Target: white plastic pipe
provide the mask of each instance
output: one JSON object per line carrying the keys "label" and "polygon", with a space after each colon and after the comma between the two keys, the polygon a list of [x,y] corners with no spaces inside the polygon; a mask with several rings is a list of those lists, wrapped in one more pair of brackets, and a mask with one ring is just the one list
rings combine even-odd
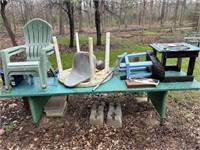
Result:
{"label": "white plastic pipe", "polygon": [[80,48],[79,41],[78,33],[76,32],[75,34],[76,38],[76,42],[77,52],[80,52]]}
{"label": "white plastic pipe", "polygon": [[90,69],[90,81],[91,83],[94,82],[95,78],[95,74],[94,76],[95,72],[94,66],[93,53],[93,38],[91,37],[89,37],[89,55]]}
{"label": "white plastic pipe", "polygon": [[109,67],[110,53],[110,32],[107,32],[106,35],[106,44],[105,57],[105,70],[108,71],[109,71]]}

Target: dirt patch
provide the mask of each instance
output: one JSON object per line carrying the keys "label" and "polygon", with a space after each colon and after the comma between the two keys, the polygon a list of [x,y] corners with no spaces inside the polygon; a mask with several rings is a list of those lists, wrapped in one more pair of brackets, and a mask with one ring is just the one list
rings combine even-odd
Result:
{"label": "dirt patch", "polygon": [[[70,149],[199,149],[200,141],[200,103],[188,101],[181,102],[168,99],[167,104],[167,118],[164,126],[159,126],[159,117],[154,108],[151,102],[138,102],[135,98],[136,94],[104,94],[106,105],[110,101],[116,100],[120,98],[122,109],[122,119],[123,127],[119,129],[108,127],[105,123],[103,128],[89,124],[89,118],[93,95],[71,95],[69,99],[67,112],[65,116],[61,118],[49,118],[43,115],[38,124],[33,124],[30,111],[23,108],[23,104],[21,99],[0,99],[0,107],[2,111],[2,119],[4,127],[12,124],[14,125],[12,131],[7,132],[0,137],[0,149],[61,149],[65,148]],[[105,114],[107,113],[107,109],[105,109]]]}

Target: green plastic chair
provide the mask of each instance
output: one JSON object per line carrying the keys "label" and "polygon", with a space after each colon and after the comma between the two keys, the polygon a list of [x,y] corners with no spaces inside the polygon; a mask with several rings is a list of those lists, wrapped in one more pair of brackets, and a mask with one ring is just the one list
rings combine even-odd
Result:
{"label": "green plastic chair", "polygon": [[[54,46],[55,45],[51,44],[52,38],[52,28],[50,24],[43,20],[38,18],[35,18],[28,22],[23,28],[23,30],[25,38],[25,45],[18,46],[9,48],[2,50],[1,51],[2,61],[4,73],[5,85],[5,89],[8,90],[11,88],[10,83],[10,77],[13,75],[31,75],[38,74],[39,78],[40,78],[42,90],[45,90],[47,86],[47,72],[49,68],[53,74],[54,76],[55,74],[54,70],[53,68],[48,60],[48,55],[50,55],[54,53]],[[26,61],[20,62],[11,62],[10,59],[11,56],[19,53],[24,52],[25,50],[26,56]]]}

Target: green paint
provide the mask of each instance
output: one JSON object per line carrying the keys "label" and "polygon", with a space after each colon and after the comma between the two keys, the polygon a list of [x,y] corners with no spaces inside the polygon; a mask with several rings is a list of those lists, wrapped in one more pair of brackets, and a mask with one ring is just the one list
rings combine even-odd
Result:
{"label": "green paint", "polygon": [[43,96],[41,97],[37,96],[35,97],[28,97],[29,104],[31,112],[33,118],[33,122],[36,123],[38,122],[40,118],[44,111],[44,107],[45,105],[48,101],[50,97],[51,96]]}
{"label": "green paint", "polygon": [[167,91],[162,91],[164,92],[148,92],[148,99],[149,97],[154,106],[160,116],[161,119],[165,118],[166,108],[166,103]]}

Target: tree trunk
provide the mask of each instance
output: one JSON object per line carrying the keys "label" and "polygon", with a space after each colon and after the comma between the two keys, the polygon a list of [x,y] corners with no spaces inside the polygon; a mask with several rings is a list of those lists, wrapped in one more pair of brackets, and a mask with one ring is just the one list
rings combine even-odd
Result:
{"label": "tree trunk", "polygon": [[195,21],[195,31],[198,32],[200,31],[200,2],[197,0],[196,1],[196,5],[195,12],[195,16],[196,20]]}
{"label": "tree trunk", "polygon": [[122,8],[123,2],[121,2],[119,13],[119,22],[118,31],[120,32],[121,31],[122,19]]}
{"label": "tree trunk", "polygon": [[20,5],[21,18],[21,19],[23,23],[24,26],[25,24],[26,23],[24,14],[23,9],[23,5]]}
{"label": "tree trunk", "polygon": [[69,47],[73,47],[74,39],[74,8],[73,3],[72,5],[70,1],[66,1],[67,11],[68,16],[69,20],[70,30],[70,43]]}
{"label": "tree trunk", "polygon": [[92,0],[89,0],[89,7],[88,20],[89,26],[90,28],[93,24],[92,19],[92,12],[93,14],[92,9],[93,9],[92,6]]}
{"label": "tree trunk", "polygon": [[62,8],[59,8],[59,33],[60,35],[64,34],[63,20],[62,14],[63,14],[62,12]]}
{"label": "tree trunk", "polygon": [[100,19],[99,5],[99,1],[94,0],[95,12],[95,23],[97,35],[97,44],[96,42],[97,46],[101,46],[101,29],[100,22],[101,24]]}
{"label": "tree trunk", "polygon": [[152,26],[154,23],[154,8],[153,10],[154,4],[154,0],[151,0],[150,3],[150,7],[149,20],[149,29],[151,32]]}
{"label": "tree trunk", "polygon": [[167,19],[169,8],[169,0],[167,0],[166,5],[166,9],[164,21]]}
{"label": "tree trunk", "polygon": [[24,13],[24,24],[26,24],[28,22],[29,18],[29,13],[30,9],[29,11],[29,5],[27,1],[28,0],[23,0],[24,10],[23,15]]}
{"label": "tree trunk", "polygon": [[177,0],[176,3],[175,9],[174,22],[174,27],[173,25],[174,30],[176,30],[177,22],[178,10],[179,4],[179,0]]}
{"label": "tree trunk", "polygon": [[166,0],[163,0],[161,12],[160,22],[162,26],[163,25],[165,14],[165,12]]}
{"label": "tree trunk", "polygon": [[200,32],[200,13],[199,11],[198,21],[197,28],[197,32]]}
{"label": "tree trunk", "polygon": [[17,29],[16,25],[16,21],[15,18],[16,20],[15,11],[15,7],[13,1],[12,4],[12,18],[14,31],[15,34]]}
{"label": "tree trunk", "polygon": [[0,2],[1,4],[1,15],[3,19],[4,24],[6,28],[10,38],[13,46],[17,46],[16,39],[15,41],[15,36],[12,30],[7,18],[5,12],[5,8],[7,4],[7,1],[4,0]]}
{"label": "tree trunk", "polygon": [[186,0],[184,0],[182,3],[181,11],[180,16],[179,25],[183,25],[182,24],[184,18],[186,6]]}
{"label": "tree trunk", "polygon": [[79,32],[83,32],[83,21],[82,8],[82,0],[80,0],[79,3]]}
{"label": "tree trunk", "polygon": [[143,7],[142,18],[141,22],[142,20],[142,29],[141,42],[143,42],[144,30],[144,26],[146,13],[146,0],[143,0]]}

